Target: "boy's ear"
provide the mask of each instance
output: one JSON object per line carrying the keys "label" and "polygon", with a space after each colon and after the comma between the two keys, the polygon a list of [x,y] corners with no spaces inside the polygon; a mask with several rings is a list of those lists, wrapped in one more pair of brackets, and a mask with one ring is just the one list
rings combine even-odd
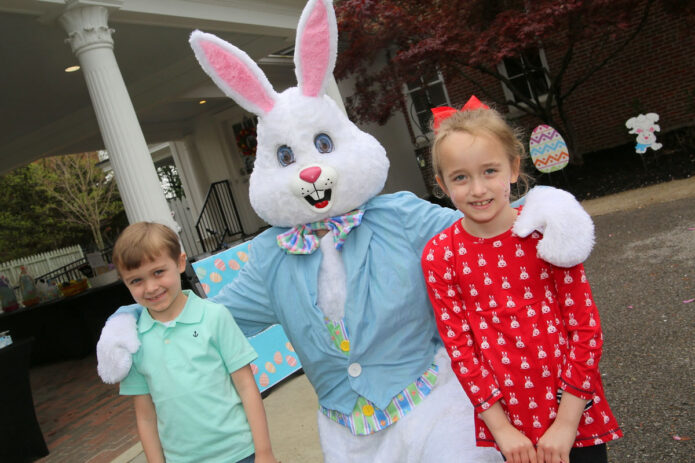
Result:
{"label": "boy's ear", "polygon": [[186,265],[186,260],[187,256],[183,251],[179,257],[177,264],[179,273],[183,273],[185,271]]}

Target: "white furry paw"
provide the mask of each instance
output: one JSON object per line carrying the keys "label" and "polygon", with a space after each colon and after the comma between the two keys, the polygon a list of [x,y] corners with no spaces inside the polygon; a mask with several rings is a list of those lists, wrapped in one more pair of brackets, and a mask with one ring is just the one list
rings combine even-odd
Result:
{"label": "white furry paw", "polygon": [[536,187],[527,194],[522,212],[514,224],[513,231],[516,235],[524,237],[536,230],[544,234],[537,247],[539,257],[555,265],[562,267],[571,267],[585,261],[590,254],[594,243],[594,225],[592,219],[575,198],[568,192],[551,187]]}
{"label": "white furry paw", "polygon": [[131,314],[114,315],[106,322],[96,347],[98,364],[97,371],[103,382],[110,384],[118,383],[128,375],[132,362],[132,356],[141,346],[137,335],[136,318]]}

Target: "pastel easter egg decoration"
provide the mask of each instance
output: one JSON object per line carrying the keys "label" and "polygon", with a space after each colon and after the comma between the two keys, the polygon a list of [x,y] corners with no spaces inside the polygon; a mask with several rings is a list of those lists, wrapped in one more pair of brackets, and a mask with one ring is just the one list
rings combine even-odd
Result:
{"label": "pastel easter egg decoration", "polygon": [[206,283],[202,283],[201,285],[206,295],[207,294],[210,292],[210,286]]}
{"label": "pastel easter egg decoration", "polygon": [[292,344],[288,341],[285,345],[286,349],[291,352],[295,352],[294,351]]}
{"label": "pastel easter egg decoration", "polygon": [[222,278],[220,274],[216,272],[214,272],[210,274],[210,280],[214,283],[218,283],[222,281]]}
{"label": "pastel easter egg decoration", "polygon": [[265,367],[266,371],[271,374],[276,372],[276,368],[274,364],[272,362],[268,361],[267,363],[266,361]]}
{"label": "pastel easter egg decoration", "polygon": [[287,355],[286,357],[286,361],[289,366],[292,367],[296,366],[297,364],[297,359],[291,355]]}
{"label": "pastel easter egg decoration", "polygon": [[253,375],[255,375],[257,374],[259,370],[258,366],[255,363],[251,363],[250,365],[252,372]]}
{"label": "pastel easter egg decoration", "polygon": [[195,270],[196,275],[201,279],[206,277],[207,273],[207,271],[204,267],[200,266],[201,267],[197,267]]}
{"label": "pastel easter egg decoration", "polygon": [[262,373],[259,378],[259,385],[264,388],[268,386],[270,382],[268,375],[266,373]]}
{"label": "pastel easter egg decoration", "polygon": [[549,173],[563,169],[569,163],[569,154],[567,146],[561,135],[553,128],[547,125],[539,125],[532,132],[529,143],[530,153],[534,166],[540,171],[544,173]]}
{"label": "pastel easter egg decoration", "polygon": [[248,260],[248,256],[244,251],[240,251],[236,253],[238,257],[242,262],[247,262]]}
{"label": "pastel easter egg decoration", "polygon": [[223,271],[227,268],[226,267],[224,261],[221,259],[219,258],[214,261],[214,265],[218,270]]}
{"label": "pastel easter egg decoration", "polygon": [[277,351],[276,351],[273,357],[274,362],[279,365],[280,364],[283,362],[283,358],[281,352]]}
{"label": "pastel easter egg decoration", "polygon": [[241,266],[240,267],[240,263],[233,259],[228,262],[229,268],[235,271],[236,271],[240,270]]}

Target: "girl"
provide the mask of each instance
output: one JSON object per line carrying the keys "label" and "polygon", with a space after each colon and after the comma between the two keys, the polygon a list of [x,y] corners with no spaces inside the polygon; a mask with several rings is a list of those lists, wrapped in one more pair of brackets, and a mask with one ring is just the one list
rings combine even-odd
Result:
{"label": "girl", "polygon": [[550,463],[607,462],[605,442],[621,437],[622,433],[606,401],[598,368],[603,340],[598,313],[583,267],[557,268],[536,256],[536,245],[541,236],[537,231],[525,239],[515,235],[512,228],[519,211],[510,205],[510,185],[520,180],[526,183],[519,167],[525,150],[518,136],[497,113],[472,97],[461,111],[439,108],[435,113],[435,138],[432,150],[432,160],[437,183],[464,216],[430,240],[423,253],[422,265],[440,334],[451,358],[453,368],[476,410],[476,434],[478,446],[496,446],[509,463]]}

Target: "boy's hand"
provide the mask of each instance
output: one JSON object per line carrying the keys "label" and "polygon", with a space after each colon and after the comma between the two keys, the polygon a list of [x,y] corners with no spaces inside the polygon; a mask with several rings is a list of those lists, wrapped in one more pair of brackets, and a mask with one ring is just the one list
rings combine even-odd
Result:
{"label": "boy's hand", "polygon": [[537,447],[537,463],[569,463],[569,454],[576,437],[576,426],[566,425],[557,421],[555,421],[545,432],[538,442]]}
{"label": "boy's hand", "polygon": [[536,454],[536,450],[530,439],[525,436],[513,426],[510,424],[496,430],[493,434],[500,450],[506,459],[506,463],[539,463]]}

